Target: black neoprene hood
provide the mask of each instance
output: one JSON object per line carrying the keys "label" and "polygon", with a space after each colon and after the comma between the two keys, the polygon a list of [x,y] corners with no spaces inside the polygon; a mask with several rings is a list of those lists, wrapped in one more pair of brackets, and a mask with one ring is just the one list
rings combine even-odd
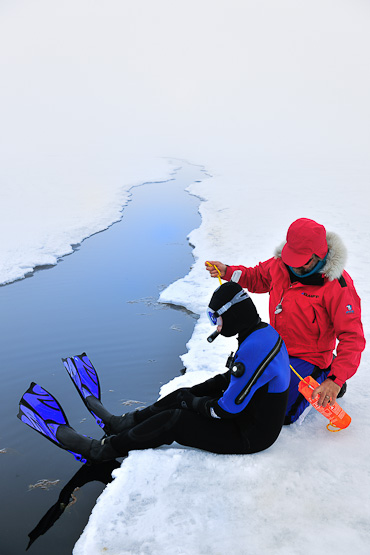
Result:
{"label": "black neoprene hood", "polygon": [[[236,335],[242,331],[254,327],[259,321],[259,316],[252,300],[248,296],[246,299],[231,306],[227,311],[222,314],[223,325],[222,326],[221,335],[228,337]],[[239,292],[243,291],[242,287],[237,283],[233,282],[227,282],[218,287],[212,296],[209,306],[213,311],[217,311],[233,299]]]}
{"label": "black neoprene hood", "polygon": [[212,310],[216,311],[234,298],[236,294],[240,292],[242,289],[240,285],[234,282],[225,282],[215,290],[212,296],[210,301],[209,306]]}

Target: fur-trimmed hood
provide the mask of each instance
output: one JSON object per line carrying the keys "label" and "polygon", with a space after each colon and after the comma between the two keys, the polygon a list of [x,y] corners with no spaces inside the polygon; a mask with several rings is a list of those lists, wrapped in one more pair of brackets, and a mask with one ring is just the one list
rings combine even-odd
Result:
{"label": "fur-trimmed hood", "polygon": [[[347,250],[339,236],[333,232],[327,232],[326,237],[329,250],[325,266],[319,272],[323,274],[331,281],[335,279],[339,279],[342,274],[347,258]],[[274,254],[275,258],[281,258],[281,253],[286,241],[285,241],[278,247],[277,247]]]}

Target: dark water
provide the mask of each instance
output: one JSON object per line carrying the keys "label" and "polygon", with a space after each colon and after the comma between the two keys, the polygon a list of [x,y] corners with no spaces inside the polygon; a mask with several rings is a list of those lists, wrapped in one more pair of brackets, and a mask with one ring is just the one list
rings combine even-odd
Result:
{"label": "dark water", "polygon": [[[1,402],[0,454],[1,466],[1,497],[2,501],[0,551],[4,555],[16,555],[25,551],[28,543],[28,535],[51,505],[56,502],[62,489],[81,466],[70,454],[56,447],[16,418],[19,400],[31,381],[37,382],[56,396],[67,413],[71,425],[87,436],[101,437],[100,430],[82,403],[59,359],[86,351],[99,374],[104,404],[116,415],[128,410],[123,402],[134,399],[148,405],[157,398],[160,386],[181,373],[182,365],[178,355],[184,353],[195,324],[194,316],[182,309],[157,303],[160,290],[187,273],[193,261],[191,250],[186,238],[190,231],[199,226],[198,200],[183,191],[188,184],[204,177],[201,169],[184,163],[169,182],[149,183],[132,189],[132,201],[124,208],[122,220],[107,230],[84,241],[73,255],[66,256],[54,267],[37,271],[31,277],[0,288]],[[52,527],[31,546],[28,552],[43,555],[69,554],[82,531],[98,496],[105,486],[100,482],[93,480],[75,493],[77,501],[65,511]],[[40,480],[59,481],[48,489],[28,487]]]}

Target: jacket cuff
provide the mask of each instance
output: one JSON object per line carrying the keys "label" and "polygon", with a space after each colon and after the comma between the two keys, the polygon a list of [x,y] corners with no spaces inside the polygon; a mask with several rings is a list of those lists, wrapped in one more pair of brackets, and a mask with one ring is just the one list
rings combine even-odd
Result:
{"label": "jacket cuff", "polygon": [[234,271],[231,266],[227,265],[226,266],[226,271],[224,277],[221,279],[224,279],[226,281],[230,281]]}
{"label": "jacket cuff", "polygon": [[339,386],[342,387],[345,381],[337,377],[333,374],[329,374],[331,375],[327,375],[329,376],[326,378],[331,380]]}

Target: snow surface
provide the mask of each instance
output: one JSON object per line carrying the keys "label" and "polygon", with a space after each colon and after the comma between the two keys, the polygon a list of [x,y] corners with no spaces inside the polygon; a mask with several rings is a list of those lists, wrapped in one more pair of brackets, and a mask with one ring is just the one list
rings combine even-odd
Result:
{"label": "snow surface", "polygon": [[[130,187],[142,181],[166,178],[173,169],[164,158],[172,157],[203,165],[210,177],[189,186],[189,192],[201,198],[202,225],[188,237],[194,246],[194,264],[189,274],[162,292],[160,300],[185,306],[200,315],[183,360],[189,372],[161,388],[162,395],[184,384],[194,384],[224,369],[225,357],[236,343],[220,337],[210,346],[204,338],[211,332],[203,312],[217,283],[204,270],[205,259],[252,265],[271,256],[276,246],[284,240],[287,227],[296,217],[312,217],[340,235],[349,250],[347,266],[363,302],[363,324],[369,340],[369,280],[370,76],[368,67],[370,6],[365,0],[233,0],[141,1],[36,0],[32,2],[3,0],[0,6],[1,119],[0,142],[0,283],[21,278],[38,265],[53,264],[86,236],[103,229],[119,218]],[[340,403],[353,419],[350,428],[340,433],[328,433],[323,417],[312,410],[301,423],[284,428],[277,442],[265,452],[249,456],[220,456],[177,446],[132,453],[114,473],[115,480],[103,491],[73,554],[259,554],[304,555],[328,550],[339,555],[369,553],[370,540],[369,354],[365,350],[359,372],[349,381],[348,392]],[[267,296],[253,296],[262,317],[267,318]]]}

